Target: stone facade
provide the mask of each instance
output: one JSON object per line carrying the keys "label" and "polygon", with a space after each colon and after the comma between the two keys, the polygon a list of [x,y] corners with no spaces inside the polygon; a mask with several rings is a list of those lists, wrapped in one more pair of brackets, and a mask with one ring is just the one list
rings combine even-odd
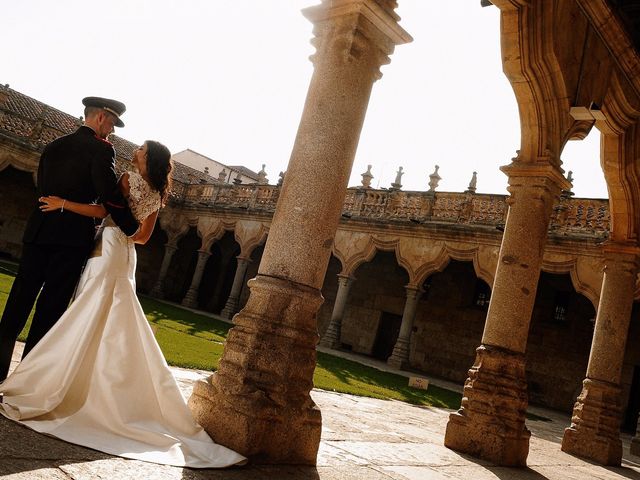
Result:
{"label": "stone facade", "polygon": [[[565,409],[579,390],[561,448],[609,466],[621,464],[619,428],[626,402],[629,425],[640,408],[640,380],[633,351],[638,340],[630,328],[633,300],[638,298],[639,179],[636,142],[640,137],[640,43],[630,26],[638,23],[636,8],[604,0],[540,2],[491,0],[500,11],[503,70],[513,87],[521,118],[521,143],[515,157],[501,169],[508,176],[509,198],[476,194],[474,177],[465,194],[435,192],[439,176],[435,170],[429,192],[401,192],[401,168],[390,192],[366,188],[345,190],[373,83],[381,77],[380,66],[389,62],[395,47],[412,39],[399,25],[396,0],[324,0],[303,12],[314,25],[314,72],[287,173],[281,188],[264,185],[231,187],[214,182],[176,182],[170,207],[160,215],[166,241],[152,293],[217,310],[222,302],[207,303],[233,286],[223,311],[227,317],[247,302],[234,319],[218,372],[195,386],[189,404],[199,422],[219,441],[259,462],[315,464],[322,418],[310,396],[319,315],[329,344],[384,358],[392,365],[434,371],[459,380],[463,363],[468,365],[461,408],[449,416],[444,442],[447,447],[506,466],[526,466],[530,434],[524,422],[529,398]],[[3,150],[0,165],[33,172],[37,142],[56,136],[56,123],[78,124],[43,107],[29,118],[14,106],[17,96],[5,88],[0,92]],[[601,159],[611,202],[569,198],[571,185],[561,168],[561,155],[567,140],[583,139],[594,126],[602,133]],[[156,239],[142,263],[152,264],[164,239]],[[321,308],[323,284],[334,303],[331,313]],[[258,267],[251,268],[247,261],[264,244]],[[208,267],[216,283],[212,293],[199,293],[211,288],[205,274]],[[339,270],[336,281],[325,276],[333,254],[332,272]],[[238,289],[251,274],[248,298]],[[210,249],[227,236],[217,254]]]}

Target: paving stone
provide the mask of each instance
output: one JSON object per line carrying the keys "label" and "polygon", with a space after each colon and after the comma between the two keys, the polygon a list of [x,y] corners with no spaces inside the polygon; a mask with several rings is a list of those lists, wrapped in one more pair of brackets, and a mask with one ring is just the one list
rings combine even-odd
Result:
{"label": "paving stone", "polygon": [[[0,416],[0,478],[16,480],[90,480],[98,479],[121,480],[137,479],[150,480],[402,480],[498,479],[503,480],[609,480],[640,479],[640,457],[630,456],[628,448],[631,436],[623,434],[624,458],[622,468],[607,468],[562,452],[560,448],[563,432],[569,421],[568,414],[533,408],[534,413],[550,421],[532,420],[526,422],[532,433],[527,469],[500,467],[448,449],[443,444],[444,433],[451,410],[420,407],[399,402],[357,397],[339,393],[313,390],[311,395],[322,411],[323,419],[322,439],[316,467],[251,465],[220,470],[197,470],[166,466],[115,457],[42,435]],[[209,372],[172,369],[184,395],[188,398],[194,381],[207,376]]]}
{"label": "paving stone", "polygon": [[60,470],[51,462],[30,459],[12,458],[0,458],[0,477],[4,480],[70,480],[70,477]]}

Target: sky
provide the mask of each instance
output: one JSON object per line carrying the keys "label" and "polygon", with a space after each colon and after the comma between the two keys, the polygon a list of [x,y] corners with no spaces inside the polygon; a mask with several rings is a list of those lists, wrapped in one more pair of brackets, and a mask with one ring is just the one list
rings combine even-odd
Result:
{"label": "sky", "polygon": [[[92,0],[12,0],[3,4],[0,43],[4,46],[0,64],[0,83],[75,116],[82,115],[82,97],[101,96],[122,100],[128,107],[122,118],[126,125],[115,133],[139,145],[148,138],[164,142],[174,154],[188,148],[227,165],[243,165],[257,172],[265,163],[269,181],[275,185],[280,171],[286,170],[313,70],[309,57],[312,53],[312,25],[302,14],[300,9],[320,3],[316,0],[111,0],[103,3]],[[372,187],[388,188],[395,179],[398,167],[403,166],[402,190],[428,190],[429,176],[438,164],[441,178],[437,191],[463,192],[477,171],[477,192],[506,194],[507,178],[498,168],[511,162],[520,144],[519,118],[515,98],[500,63],[499,10],[495,7],[480,8],[480,0],[399,0],[400,25],[415,39],[411,43],[397,46],[389,64],[382,67],[383,77],[374,84],[349,184],[357,187],[368,165],[372,165]],[[564,171],[572,170],[576,197],[607,198],[607,191],[599,161],[599,134],[594,130],[585,140],[569,142],[562,155]]]}

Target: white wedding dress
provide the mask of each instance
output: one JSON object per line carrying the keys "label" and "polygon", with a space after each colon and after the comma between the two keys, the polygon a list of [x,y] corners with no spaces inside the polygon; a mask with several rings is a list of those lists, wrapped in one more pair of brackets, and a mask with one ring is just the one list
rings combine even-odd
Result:
{"label": "white wedding dress", "polygon": [[[39,432],[49,434],[69,442],[119,456],[164,464],[197,468],[217,468],[242,463],[247,459],[231,450],[214,443],[204,430],[195,421],[164,358],[137,298],[135,288],[136,254],[134,244],[116,226],[106,226],[92,256],[88,261],[80,281],[76,297],[67,311],[0,386],[0,392],[3,396],[0,413]],[[137,172],[129,172],[130,195],[129,204],[139,222],[160,207],[160,197]]]}

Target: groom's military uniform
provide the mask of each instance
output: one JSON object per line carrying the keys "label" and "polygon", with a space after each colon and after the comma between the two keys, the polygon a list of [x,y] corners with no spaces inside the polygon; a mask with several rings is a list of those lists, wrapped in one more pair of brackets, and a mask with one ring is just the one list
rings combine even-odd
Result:
{"label": "groom's military uniform", "polygon": [[[0,381],[6,378],[16,339],[26,322],[35,300],[40,292],[23,356],[43,337],[56,322],[67,307],[79,278],[85,260],[93,245],[96,229],[95,220],[69,211],[42,212],[37,205],[29,218],[23,239],[23,251],[18,273],[7,301],[0,325]],[[39,197],[53,195],[75,202],[88,204],[97,201],[103,204],[116,224],[128,235],[133,235],[138,228],[138,224],[128,207],[118,188],[115,167],[115,149],[109,142],[98,137],[90,127],[83,126],[73,133],[59,138],[46,146],[41,156],[37,176],[37,191]],[[117,126],[124,126],[119,117],[125,110],[125,105],[117,101],[95,97],[87,97],[82,101],[86,105],[103,108],[118,117]]]}

